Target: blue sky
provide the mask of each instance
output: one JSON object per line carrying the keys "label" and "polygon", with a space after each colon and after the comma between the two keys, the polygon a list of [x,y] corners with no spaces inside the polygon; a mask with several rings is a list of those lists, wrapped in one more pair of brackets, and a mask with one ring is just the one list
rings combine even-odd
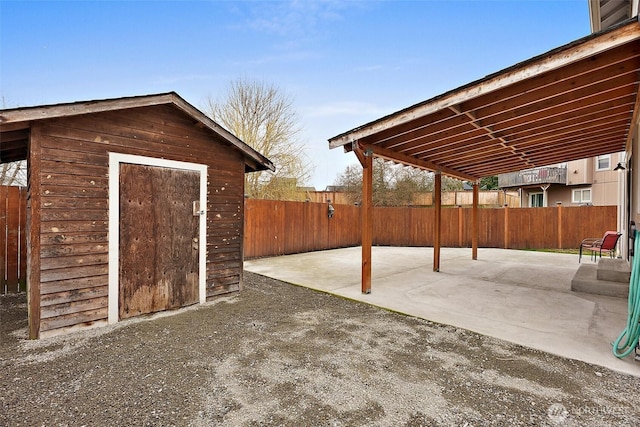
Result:
{"label": "blue sky", "polygon": [[174,91],[202,110],[208,97],[219,99],[231,81],[240,78],[254,79],[275,85],[293,98],[303,131],[299,138],[316,167],[310,185],[324,190],[348,164],[356,162],[354,155],[328,149],[327,139],[350,129],[455,88],[589,34],[588,0],[434,1],[68,1],[0,1],[0,94],[4,108],[129,96]]}

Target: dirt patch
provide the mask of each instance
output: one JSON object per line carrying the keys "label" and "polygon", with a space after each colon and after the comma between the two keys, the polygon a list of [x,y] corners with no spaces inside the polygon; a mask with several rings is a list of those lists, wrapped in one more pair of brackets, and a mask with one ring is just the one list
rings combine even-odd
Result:
{"label": "dirt patch", "polygon": [[246,290],[238,295],[164,317],[121,322],[117,325],[38,341],[26,341],[26,307],[24,295],[0,297],[0,426],[103,426],[110,425],[169,426],[487,426],[612,426],[637,425],[640,408],[640,379],[580,362],[564,359],[452,327],[403,316],[363,304],[294,286],[245,272]]}

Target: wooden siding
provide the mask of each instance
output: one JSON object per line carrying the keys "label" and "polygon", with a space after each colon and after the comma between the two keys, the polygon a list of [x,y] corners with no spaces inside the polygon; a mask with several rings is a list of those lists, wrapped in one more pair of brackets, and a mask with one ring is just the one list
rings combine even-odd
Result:
{"label": "wooden siding", "polygon": [[[260,200],[247,200],[245,204],[245,258],[280,255],[360,245],[361,212],[359,206],[335,205],[336,211],[330,220],[327,215],[327,204]],[[479,230],[478,243],[480,247],[523,249],[563,249],[578,248],[582,239],[589,237],[600,237],[608,230],[615,230],[617,210],[616,206],[590,206],[584,207],[522,208],[479,208],[478,216]],[[391,208],[375,207],[373,211],[373,244],[384,246],[433,246],[433,225],[435,217],[433,208]],[[441,244],[445,247],[471,247],[472,208],[444,208],[442,212]]]}
{"label": "wooden siding", "polygon": [[26,187],[0,186],[0,294],[12,292],[26,291],[26,269],[27,265],[26,256]]}
{"label": "wooden siding", "polygon": [[40,274],[42,306],[40,331],[107,319],[108,266],[108,154],[114,152],[208,165],[207,282],[207,297],[239,289],[241,277],[244,160],[240,152],[204,129],[194,126],[193,119],[171,106],[165,105],[128,110],[107,112],[40,121],[36,125],[40,130],[40,152],[40,166],[33,172],[41,182],[40,250],[41,268]]}

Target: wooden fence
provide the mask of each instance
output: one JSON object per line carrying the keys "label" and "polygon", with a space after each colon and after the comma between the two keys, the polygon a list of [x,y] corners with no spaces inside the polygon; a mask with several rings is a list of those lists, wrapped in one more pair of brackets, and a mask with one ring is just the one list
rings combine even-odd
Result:
{"label": "wooden fence", "polygon": [[[332,218],[328,218],[328,205],[324,203],[312,203],[247,199],[245,205],[244,238],[244,257],[249,258],[280,255],[360,245],[361,225],[360,208],[352,205],[334,205],[335,211]],[[616,230],[616,206],[560,207],[545,208],[479,208],[479,247],[487,247],[520,249],[533,248],[578,248],[582,238],[602,236],[606,230]],[[26,275],[26,188],[0,186],[0,294],[25,290]],[[373,208],[373,244],[388,246],[433,246],[434,208]],[[466,207],[443,208],[441,237],[442,247],[471,247],[472,210]]]}
{"label": "wooden fence", "polygon": [[247,258],[305,252],[351,246],[356,246],[360,244],[360,208],[352,205],[335,205],[336,213],[332,218],[328,218],[328,205],[320,203],[260,200],[249,199],[245,201],[245,215],[244,256]]}
{"label": "wooden fence", "polygon": [[[360,207],[348,205],[334,205],[335,211],[333,218],[327,218],[328,204],[247,199],[245,205],[245,221],[244,252],[245,258],[279,255],[360,245]],[[577,248],[584,237],[601,237],[606,230],[616,230],[617,206],[559,207],[543,208],[479,208],[479,247],[512,248],[512,249]],[[434,208],[381,208],[373,208],[373,244],[387,246],[433,246]],[[472,208],[443,208],[442,216],[441,244],[445,247],[471,247]]]}
{"label": "wooden fence", "polygon": [[11,292],[17,292],[26,290],[26,189],[22,187],[0,186],[0,294]]}

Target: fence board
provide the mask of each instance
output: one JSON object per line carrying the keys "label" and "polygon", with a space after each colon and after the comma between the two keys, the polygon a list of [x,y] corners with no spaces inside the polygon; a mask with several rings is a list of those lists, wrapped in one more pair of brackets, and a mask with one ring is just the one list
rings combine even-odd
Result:
{"label": "fence board", "polygon": [[19,272],[19,279],[22,287],[26,292],[27,264],[27,199],[27,191],[26,187],[20,187],[20,216],[19,214],[20,221],[20,245],[19,249],[20,253]]}
{"label": "fence board", "polygon": [[9,187],[7,202],[7,215],[6,224],[7,230],[6,234],[7,238],[6,251],[6,270],[7,292],[17,292],[19,288],[18,280],[19,276],[19,250],[20,220],[19,221],[20,212],[19,187]]}
{"label": "fence board", "polygon": [[6,293],[7,285],[6,269],[7,257],[7,228],[6,224],[8,208],[7,204],[8,202],[8,187],[4,186],[0,186],[0,293]]}
{"label": "fence board", "polygon": [[361,224],[360,211],[358,207],[350,205],[335,205],[335,213],[332,218],[328,218],[328,204],[322,203],[293,202],[247,199],[245,203],[245,226],[244,249],[245,258],[252,258],[264,256],[279,255],[359,245]]}
{"label": "fence board", "polygon": [[[497,248],[503,247],[504,244],[505,220],[506,209],[499,209],[480,209],[478,213],[479,221],[479,246]],[[471,233],[471,227],[466,231],[466,235],[469,236],[466,245],[470,247]],[[469,220],[469,227],[471,224]]]}
{"label": "fence board", "polygon": [[444,247],[455,247],[459,246],[459,230],[460,226],[459,221],[459,213],[457,208],[446,208],[442,210],[442,214],[441,218],[442,222],[441,227],[441,245]]}
{"label": "fence board", "polygon": [[26,188],[11,186],[0,186],[0,293],[25,291],[26,283]]}
{"label": "fence board", "polygon": [[591,237],[602,237],[605,231],[616,230],[616,220],[617,210],[616,206],[586,206],[582,207],[562,208],[562,247],[569,248],[579,247],[580,243],[584,238]]}
{"label": "fence board", "polygon": [[[328,223],[329,231],[329,237],[325,249],[344,247],[356,246],[360,245],[361,232],[362,224],[361,211],[358,206],[350,205],[334,205],[335,210],[334,215]],[[320,209],[320,216],[326,215],[327,205],[319,204],[324,207]],[[312,202],[310,205],[314,205]]]}

